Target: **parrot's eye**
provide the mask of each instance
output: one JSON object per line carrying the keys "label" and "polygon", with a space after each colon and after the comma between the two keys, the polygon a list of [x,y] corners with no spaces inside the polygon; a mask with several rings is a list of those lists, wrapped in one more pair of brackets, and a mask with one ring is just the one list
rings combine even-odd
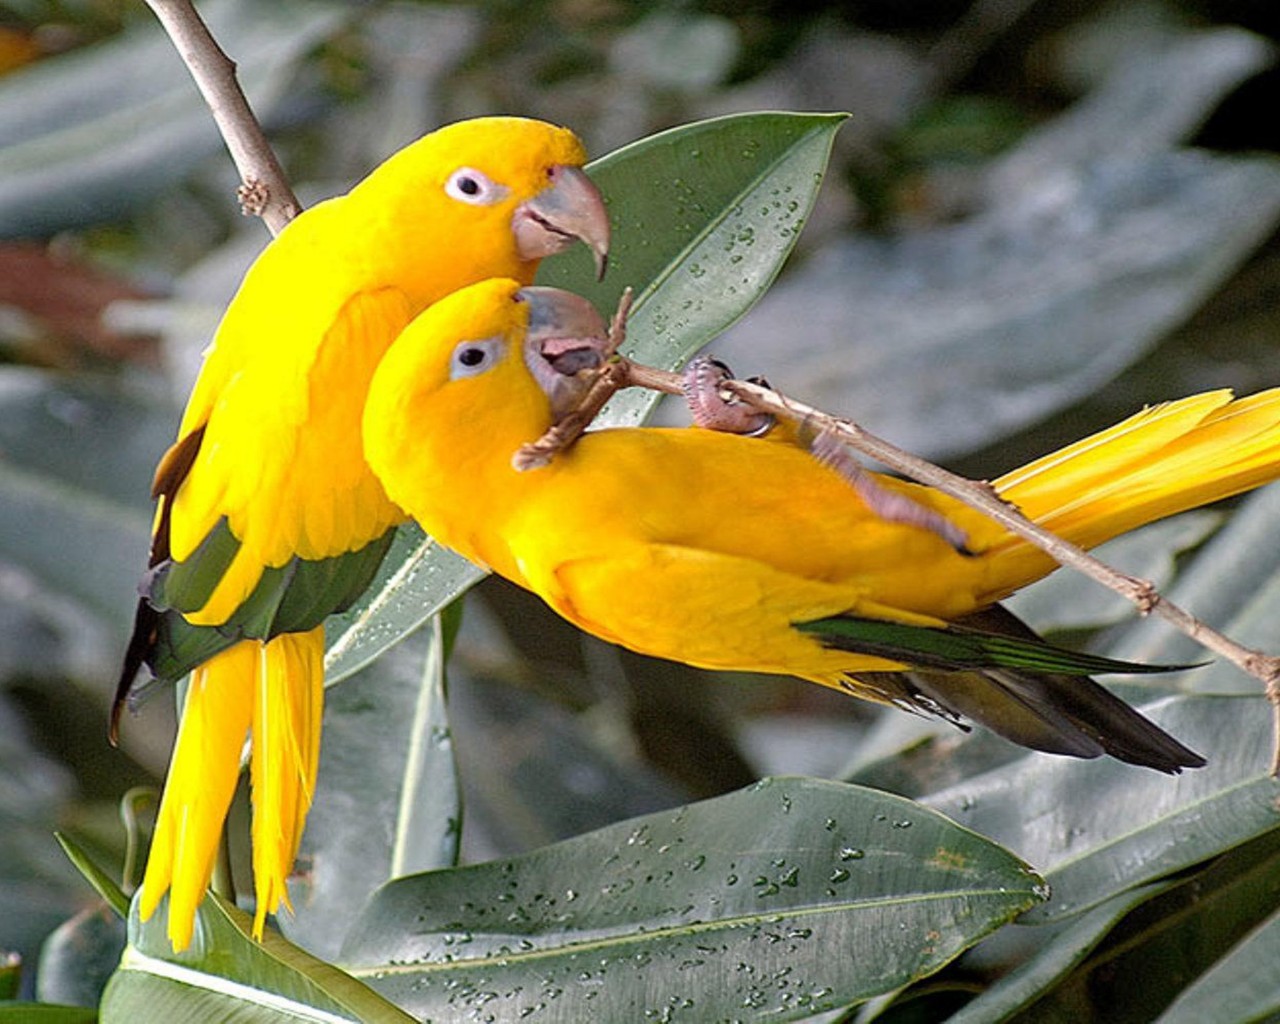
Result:
{"label": "parrot's eye", "polygon": [[472,168],[464,167],[456,170],[451,174],[445,185],[445,191],[452,198],[471,205],[491,205],[503,199],[509,192],[506,188],[494,182],[481,172]]}
{"label": "parrot's eye", "polygon": [[450,366],[450,380],[475,376],[488,370],[499,360],[503,346],[500,338],[490,338],[482,340],[461,342],[453,351]]}

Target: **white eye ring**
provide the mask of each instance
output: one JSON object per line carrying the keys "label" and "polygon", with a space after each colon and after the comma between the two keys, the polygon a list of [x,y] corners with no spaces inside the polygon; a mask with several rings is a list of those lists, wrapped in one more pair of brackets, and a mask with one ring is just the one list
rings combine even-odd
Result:
{"label": "white eye ring", "polygon": [[477,376],[491,369],[498,361],[503,351],[504,346],[501,338],[494,337],[480,340],[470,340],[459,343],[452,352],[450,360],[450,379],[454,380]]}
{"label": "white eye ring", "polygon": [[508,189],[494,182],[480,171],[467,167],[462,167],[454,171],[445,183],[445,193],[454,199],[472,205],[484,206],[493,204],[503,199],[508,193]]}

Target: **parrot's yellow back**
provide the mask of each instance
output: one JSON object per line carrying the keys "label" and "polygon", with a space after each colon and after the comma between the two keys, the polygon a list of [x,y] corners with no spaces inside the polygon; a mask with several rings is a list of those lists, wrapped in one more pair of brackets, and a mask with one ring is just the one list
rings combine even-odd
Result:
{"label": "parrot's yellow back", "polygon": [[[543,468],[519,473],[511,464],[516,449],[538,437],[555,419],[538,353],[544,346],[512,311],[528,300],[516,282],[487,282],[462,291],[421,316],[401,335],[376,373],[365,412],[365,453],[390,496],[438,540],[538,593],[560,614],[591,633],[642,652],[714,669],[791,674],[873,699],[947,716],[972,716],[1025,745],[1088,757],[1106,753],[1171,772],[1203,761],[1086,677],[1094,671],[1143,671],[1141,667],[1061,650],[1038,639],[994,602],[1054,569],[1048,557],[970,508],[932,489],[877,476],[878,486],[942,517],[966,537],[962,551],[934,530],[883,518],[844,477],[796,444],[696,428],[631,428],[591,431]],[[1161,405],[999,479],[996,490],[1069,540],[1091,546],[1137,525],[1257,486],[1280,475],[1280,389],[1236,401],[1224,390]],[[450,361],[477,337],[502,338],[501,352],[481,373],[449,374]]]}

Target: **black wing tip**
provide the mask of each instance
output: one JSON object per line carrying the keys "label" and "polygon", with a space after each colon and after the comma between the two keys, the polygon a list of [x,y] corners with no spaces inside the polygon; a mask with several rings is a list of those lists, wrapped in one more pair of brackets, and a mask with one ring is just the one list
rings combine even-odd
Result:
{"label": "black wing tip", "polygon": [[1169,775],[1179,775],[1185,770],[1205,767],[1208,763],[1207,759],[1161,731],[1155,742],[1144,744],[1140,747],[1128,746],[1121,748],[1111,743],[1104,743],[1105,752],[1114,758],[1125,763],[1162,772]]}
{"label": "black wing tip", "polygon": [[859,684],[899,707],[959,724],[967,719],[1024,748],[1060,756],[1089,760],[1108,757],[1124,763],[1173,775],[1206,765],[1207,761],[1137,710],[1088,677],[998,669],[983,671],[950,672],[933,670],[855,673],[850,688],[856,694]]}
{"label": "black wing tip", "polygon": [[1104,659],[1114,662],[1118,667],[1111,669],[1097,669],[1093,671],[1098,674],[1157,674],[1187,671],[1206,667],[1213,664],[1212,659],[1189,663],[1181,663],[1165,664],[1134,662],[1112,659]]}
{"label": "black wing tip", "polygon": [[112,746],[118,746],[120,724],[123,711],[129,701],[137,675],[148,662],[155,647],[160,613],[144,599],[139,599],[135,613],[135,622],[125,653],[110,712],[108,738]]}

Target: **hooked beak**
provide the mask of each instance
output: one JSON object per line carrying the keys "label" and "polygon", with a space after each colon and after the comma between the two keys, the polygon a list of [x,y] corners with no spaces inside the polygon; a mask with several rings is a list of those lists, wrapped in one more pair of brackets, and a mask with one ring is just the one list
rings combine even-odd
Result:
{"label": "hooked beak", "polygon": [[549,171],[551,185],[521,205],[514,212],[512,224],[517,250],[522,259],[534,260],[563,251],[580,239],[594,252],[598,280],[604,277],[610,238],[610,227],[603,197],[595,185],[580,168],[566,165],[555,165]]}
{"label": "hooked beak", "polygon": [[608,330],[603,319],[590,302],[578,295],[557,288],[530,286],[519,289],[515,298],[529,305],[529,319],[523,356],[532,374],[550,400],[555,421],[576,407],[592,384],[591,372],[602,364],[608,344]]}

